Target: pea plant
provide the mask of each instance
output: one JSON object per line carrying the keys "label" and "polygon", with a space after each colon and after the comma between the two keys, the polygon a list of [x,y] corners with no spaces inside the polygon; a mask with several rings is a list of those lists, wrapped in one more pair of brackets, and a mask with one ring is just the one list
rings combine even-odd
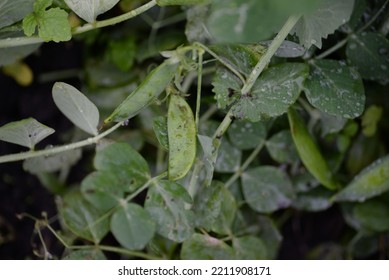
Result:
{"label": "pea plant", "polygon": [[[110,252],[129,258],[156,259],[276,259],[283,238],[279,229],[294,213],[323,211],[336,206],[349,227],[347,234],[335,244],[324,244],[311,254],[313,258],[362,258],[377,254],[388,256],[389,202],[389,158],[387,154],[387,134],[389,63],[389,12],[386,1],[344,0],[260,0],[103,0],[0,0],[0,63],[3,72],[22,84],[28,84],[30,71],[23,59],[49,41],[59,43],[72,40],[80,41],[86,50],[84,75],[80,75],[82,89],[58,80],[52,86],[52,97],[57,107],[75,126],[73,141],[56,146],[40,147],[39,142],[54,133],[53,129],[32,118],[14,121],[0,126],[0,140],[26,147],[28,151],[0,156],[0,164],[22,160],[24,170],[37,176],[43,185],[55,194],[58,216],[33,217],[28,212],[18,215],[24,219],[33,219],[43,250],[42,258],[89,259],[105,259]],[[90,146],[93,154],[88,171],[80,182],[71,185],[67,183],[74,167],[85,163],[85,154],[91,153]],[[49,230],[64,247],[63,255],[53,256],[41,233],[42,229]],[[52,220],[59,221],[60,229],[52,226]],[[92,51],[98,45],[101,51]]]}

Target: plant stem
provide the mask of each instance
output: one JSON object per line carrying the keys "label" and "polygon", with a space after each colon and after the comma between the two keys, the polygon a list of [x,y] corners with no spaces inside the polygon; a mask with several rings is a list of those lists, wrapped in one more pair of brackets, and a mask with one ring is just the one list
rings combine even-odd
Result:
{"label": "plant stem", "polygon": [[277,35],[272,42],[266,52],[261,58],[250,74],[241,91],[243,96],[248,95],[255,82],[261,73],[268,64],[275,53],[290,32],[301,16],[299,15],[291,15],[288,19]]}
{"label": "plant stem", "polygon": [[262,149],[266,141],[264,140],[262,140],[252,152],[246,160],[242,165],[229,179],[225,184],[225,187],[228,188],[238,179],[251,163],[256,157]]}
{"label": "plant stem", "polygon": [[[153,7],[157,5],[156,0],[151,0],[145,4],[133,10],[119,16],[104,20],[100,21],[97,21],[93,23],[88,23],[82,26],[76,28],[72,31],[72,35],[75,35],[90,31],[95,29],[114,25],[118,23],[122,22],[137,16],[140,14],[145,12]],[[44,42],[44,40],[38,37],[17,37],[13,38],[0,39],[0,48],[4,48],[35,44]]]}
{"label": "plant stem", "polygon": [[315,57],[317,58],[315,59],[322,59],[326,57],[342,47],[346,44],[347,44],[348,40],[349,40],[349,36],[346,37],[346,38],[340,41],[336,44],[319,55]]}
{"label": "plant stem", "polygon": [[22,160],[35,157],[44,156],[48,156],[75,149],[90,145],[95,144],[101,139],[108,135],[117,129],[124,123],[120,122],[115,125],[109,129],[100,134],[90,138],[74,143],[43,150],[35,151],[22,152],[22,153],[0,156],[0,163],[11,162]]}
{"label": "plant stem", "polygon": [[202,74],[203,54],[203,50],[200,50],[198,53],[198,71],[197,90],[196,108],[195,117],[196,131],[198,132],[199,123],[200,115],[201,99],[202,79]]}

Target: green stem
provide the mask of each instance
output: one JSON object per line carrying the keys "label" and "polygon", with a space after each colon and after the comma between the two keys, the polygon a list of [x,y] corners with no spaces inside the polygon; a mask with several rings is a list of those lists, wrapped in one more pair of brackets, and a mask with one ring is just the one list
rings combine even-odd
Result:
{"label": "green stem", "polygon": [[322,59],[326,57],[339,49],[345,45],[346,45],[349,39],[349,36],[346,37],[346,38],[340,41],[336,44],[322,53],[320,55],[316,56],[316,59]]}
{"label": "green stem", "polygon": [[[111,26],[116,24],[127,20],[133,18],[157,5],[156,0],[152,0],[147,3],[133,10],[119,16],[104,20],[100,21],[97,21],[93,23],[88,23],[82,26],[76,28],[72,31],[72,35],[76,35],[96,29],[108,26]],[[42,43],[45,41],[38,37],[18,37],[12,38],[0,39],[0,48],[17,47],[15,46],[29,45],[38,43]]]}
{"label": "green stem", "polygon": [[0,156],[0,163],[10,162],[28,159],[28,158],[32,158],[42,156],[48,156],[75,149],[90,145],[95,144],[101,139],[108,135],[120,127],[124,122],[120,122],[115,125],[109,129],[100,134],[90,138],[74,143],[43,150],[35,151],[22,152],[22,153]]}
{"label": "green stem", "polygon": [[203,52],[201,49],[198,53],[198,71],[197,90],[196,109],[195,115],[195,119],[196,129],[198,133],[200,115],[201,99],[202,79],[202,72],[203,56]]}
{"label": "green stem", "polygon": [[243,96],[248,95],[250,92],[255,82],[261,73],[268,64],[275,53],[290,32],[297,22],[301,16],[299,15],[290,16],[286,22],[272,42],[266,52],[254,68],[251,73],[244,85],[241,92]]}
{"label": "green stem", "polygon": [[230,178],[227,182],[226,181],[225,187],[228,188],[237,180],[248,167],[251,163],[257,156],[262,149],[265,143],[265,140],[262,140],[252,152],[246,160],[242,165]]}

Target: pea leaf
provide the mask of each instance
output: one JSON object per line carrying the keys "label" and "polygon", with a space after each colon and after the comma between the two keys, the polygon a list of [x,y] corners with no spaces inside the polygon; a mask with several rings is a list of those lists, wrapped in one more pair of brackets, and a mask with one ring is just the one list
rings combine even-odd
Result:
{"label": "pea leaf", "polygon": [[98,133],[97,127],[99,122],[99,112],[96,106],[84,95],[74,87],[65,83],[58,82],[54,84],[52,92],[53,98],[55,103],[62,113],[77,126],[86,132],[96,136]]}
{"label": "pea leaf", "polygon": [[295,147],[293,141],[291,134],[289,130],[283,130],[274,135],[266,141],[266,147],[272,159],[278,162],[283,163],[292,163],[298,161],[298,155]]}
{"label": "pea leaf", "polygon": [[270,166],[261,166],[244,172],[241,177],[244,196],[246,201],[251,208],[259,212],[269,213],[289,206],[295,197],[291,182],[287,175],[277,168]]}
{"label": "pea leaf", "polygon": [[382,34],[375,32],[363,32],[351,35],[346,48],[346,55],[351,65],[355,67],[364,79],[378,81],[386,85],[389,81],[389,42]]}
{"label": "pea leaf", "polygon": [[[0,66],[11,64],[27,56],[37,50],[41,44],[39,42],[38,44],[34,44],[23,46],[12,47],[2,48],[0,54]],[[5,39],[10,38],[19,37],[23,35],[21,32],[9,32],[5,33],[0,33],[0,39]]]}
{"label": "pea leaf", "polygon": [[33,11],[33,5],[35,1],[36,0],[1,0],[0,3],[0,29],[6,26],[12,25],[13,24],[23,19],[25,16]]}
{"label": "pea leaf", "polygon": [[148,165],[145,159],[129,145],[125,143],[114,143],[97,152],[94,162],[94,164],[97,170],[112,173],[117,177],[119,183],[123,185],[126,189],[126,191],[131,192],[135,190],[146,182],[150,177],[150,173]]}
{"label": "pea leaf", "polygon": [[337,28],[348,21],[352,13],[354,4],[354,0],[347,0],[343,1],[333,0],[321,0],[319,6],[314,12],[304,14],[300,20],[297,23],[291,34],[295,33],[299,38],[300,43],[307,49],[314,45],[321,49],[322,46],[322,38],[327,38],[328,35],[334,33]]}
{"label": "pea leaf", "polygon": [[38,31],[39,37],[47,41],[53,41],[57,42],[70,40],[72,38],[70,25],[67,19],[68,15],[65,11],[59,8],[53,8],[47,9],[52,5],[52,0],[37,0],[34,4],[34,11],[28,15],[23,19],[23,29],[26,36],[31,36],[35,34],[37,27]]}
{"label": "pea leaf", "polygon": [[[300,93],[302,86],[302,84],[308,71],[308,69],[306,65],[299,63],[284,63],[267,69],[257,80],[254,85],[251,93],[245,96],[241,96],[238,102],[232,106],[232,111],[235,117],[255,122],[278,116],[284,114],[288,109],[297,99]],[[224,93],[224,95],[229,93]]]}
{"label": "pea leaf", "polygon": [[23,169],[33,174],[38,174],[44,172],[54,172],[59,170],[63,168],[69,167],[73,165],[78,162],[81,157],[81,149],[75,149],[48,156],[45,156],[27,159],[23,163]]}
{"label": "pea leaf", "polygon": [[168,132],[169,150],[168,175],[169,179],[174,181],[183,177],[188,173],[194,162],[196,155],[196,127],[193,113],[189,105],[182,96],[175,95],[171,95],[169,103],[167,123]]}
{"label": "pea leaf", "polygon": [[252,149],[258,146],[261,142],[265,140],[267,132],[264,124],[260,122],[254,123],[246,121],[234,121],[230,126],[227,132],[230,140],[232,144],[236,147],[241,150],[245,150]]}
{"label": "pea leaf", "polygon": [[181,255],[181,259],[188,260],[227,260],[234,259],[234,254],[232,248],[222,241],[215,238],[211,236],[207,236],[195,233],[191,238],[187,240],[182,244]]}
{"label": "pea leaf", "polygon": [[232,243],[233,248],[236,255],[236,259],[243,260],[257,260],[268,259],[266,246],[262,240],[254,236],[245,236],[237,238],[233,238]]}
{"label": "pea leaf", "polygon": [[215,94],[215,98],[220,109],[225,109],[240,98],[240,92],[242,85],[240,79],[231,72],[224,67],[218,67],[213,78],[212,84],[214,89],[212,90]]}
{"label": "pea leaf", "polygon": [[186,209],[186,204],[191,204],[192,201],[190,196],[183,186],[173,182],[161,180],[156,182],[149,188],[146,199],[145,208],[157,224],[157,233],[169,239],[177,242],[181,242],[189,238],[193,233],[194,220],[193,211]]}
{"label": "pea leaf", "polygon": [[386,156],[377,160],[361,171],[346,187],[333,197],[333,201],[359,201],[361,202],[367,199],[378,195],[389,190],[389,156]]}
{"label": "pea leaf", "polygon": [[106,260],[106,258],[102,251],[98,249],[81,249],[83,250],[79,250],[73,251],[69,254],[62,258],[64,260]]}
{"label": "pea leaf", "polygon": [[323,157],[320,151],[305,125],[305,124],[300,115],[292,108],[290,108],[288,114],[289,123],[294,143],[301,159],[305,166],[312,175],[321,183],[329,189],[333,190],[337,188],[337,184],[333,178],[332,173],[327,163]]}
{"label": "pea leaf", "polygon": [[54,133],[54,129],[48,127],[44,125],[32,118],[28,118],[20,121],[17,121],[6,124],[0,128],[0,140],[16,144],[27,147],[33,149],[35,145],[51,134]]}
{"label": "pea leaf", "polygon": [[211,227],[212,231],[217,233],[226,235],[231,234],[231,230],[232,224],[235,218],[237,210],[237,204],[235,198],[229,190],[223,185],[219,194],[221,201],[221,206],[220,213],[218,217]]}
{"label": "pea leaf", "polygon": [[365,99],[363,83],[361,78],[357,71],[345,65],[342,62],[333,60],[318,60],[311,63],[311,69],[309,77],[305,81],[304,86],[304,90],[309,102],[315,107],[331,115],[350,119],[360,116],[364,109]]}
{"label": "pea leaf", "polygon": [[299,193],[296,198],[293,202],[293,206],[294,208],[306,211],[323,211],[327,209],[332,206],[332,203],[330,199],[333,194],[333,192],[332,192],[327,189],[321,187],[305,192]]}
{"label": "pea leaf", "polygon": [[200,189],[196,195],[195,200],[192,208],[194,212],[196,227],[200,227],[209,230],[215,222],[219,215],[220,214],[223,197],[220,194],[225,186],[221,183],[215,181],[209,186],[204,185],[201,190]]}
{"label": "pea leaf", "polygon": [[237,148],[231,144],[228,140],[229,139],[224,138],[223,140],[222,138],[221,144],[218,150],[218,154],[215,165],[215,169],[217,172],[224,173],[232,173],[238,170],[241,164],[242,155],[242,151]]}
{"label": "pea leaf", "polygon": [[217,152],[213,147],[213,142],[211,137],[206,136],[202,135],[198,135],[198,139],[203,151],[202,158],[202,162],[204,163],[206,175],[205,176],[205,180],[204,185],[209,186],[210,185],[213,177],[215,166],[217,158]]}
{"label": "pea leaf", "polygon": [[120,0],[103,0],[105,1],[97,0],[65,0],[65,2],[69,7],[71,9],[79,16],[86,21],[90,23],[92,23],[96,20],[97,16],[104,13],[114,7],[119,1]]}
{"label": "pea leaf", "polygon": [[130,184],[131,182],[131,178],[125,181],[120,179],[115,172],[112,173],[108,171],[97,171],[90,174],[82,181],[81,186],[81,190],[83,195],[90,203],[94,205],[98,208],[106,211],[119,204],[120,200],[124,197],[124,193],[133,188]]}
{"label": "pea leaf", "polygon": [[81,237],[91,241],[97,244],[101,241],[104,236],[109,232],[109,221],[107,218],[101,219],[105,212],[95,207],[83,198],[80,192],[70,192],[64,196],[62,203],[60,204],[59,211],[62,218],[65,224],[72,232]]}
{"label": "pea leaf", "polygon": [[127,203],[122,205],[113,215],[111,219],[111,231],[120,244],[124,247],[131,250],[140,250],[144,248],[154,235],[156,226],[155,227],[155,222],[151,219],[150,215],[140,206],[136,204],[131,203]]}

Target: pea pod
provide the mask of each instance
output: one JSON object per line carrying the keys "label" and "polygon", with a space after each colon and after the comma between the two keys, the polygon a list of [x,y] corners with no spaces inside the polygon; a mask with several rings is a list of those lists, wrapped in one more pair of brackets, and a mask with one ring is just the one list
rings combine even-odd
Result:
{"label": "pea pod", "polygon": [[179,64],[174,60],[168,59],[152,71],[149,74],[141,84],[124,100],[104,122],[104,123],[108,123],[113,121],[118,122],[123,121],[132,117],[138,114],[143,108],[147,106],[156,98],[163,92],[174,76],[177,70]]}
{"label": "pea pod", "polygon": [[333,190],[339,188],[333,178],[332,173],[312,137],[309,133],[306,127],[304,122],[301,117],[293,108],[289,108],[288,115],[289,122],[293,139],[299,155],[303,163],[309,172],[323,185],[329,189]]}
{"label": "pea pod", "polygon": [[183,97],[176,95],[171,95],[169,101],[167,125],[168,129],[169,152],[168,173],[169,180],[177,180],[183,177],[187,174],[194,162],[196,154],[196,127],[192,110]]}
{"label": "pea pod", "polygon": [[192,5],[203,4],[207,4],[211,2],[210,0],[157,0],[157,5],[162,6],[180,5]]}

